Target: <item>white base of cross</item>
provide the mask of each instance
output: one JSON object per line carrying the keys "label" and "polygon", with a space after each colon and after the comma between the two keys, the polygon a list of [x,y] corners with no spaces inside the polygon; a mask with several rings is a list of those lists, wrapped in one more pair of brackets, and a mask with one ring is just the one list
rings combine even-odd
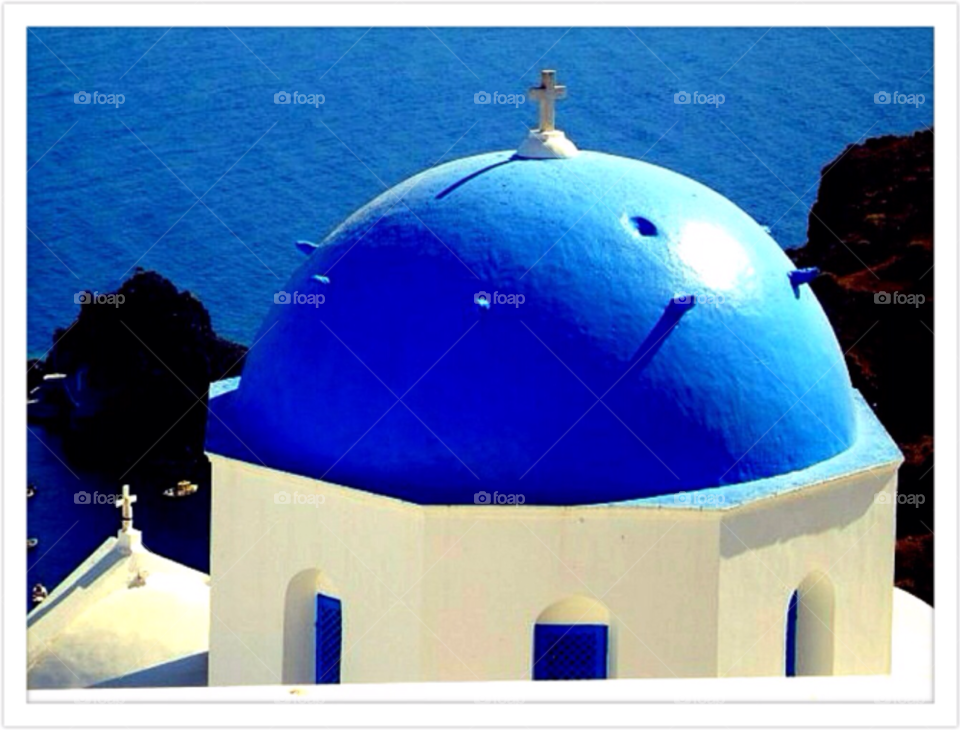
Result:
{"label": "white base of cross", "polygon": [[553,159],[570,158],[579,154],[578,148],[559,130],[542,131],[538,130],[530,130],[527,137],[521,144],[516,153],[518,157],[530,159]]}
{"label": "white base of cross", "polygon": [[131,528],[128,530],[122,530],[118,531],[116,549],[123,554],[127,555],[145,550],[142,543],[142,533],[138,530]]}

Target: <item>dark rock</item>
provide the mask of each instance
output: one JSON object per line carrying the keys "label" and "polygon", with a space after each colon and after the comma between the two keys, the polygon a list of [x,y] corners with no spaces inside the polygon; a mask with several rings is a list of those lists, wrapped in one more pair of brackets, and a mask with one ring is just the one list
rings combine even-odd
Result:
{"label": "dark rock", "polygon": [[925,535],[905,537],[897,541],[895,573],[896,577],[895,584],[900,588],[909,592],[930,604],[934,604],[933,579],[934,537],[931,532]]}
{"label": "dark rock", "polygon": [[[859,389],[898,444],[906,459],[899,473],[899,494],[924,496],[923,504],[918,506],[911,500],[899,505],[897,519],[898,550],[896,582],[932,604],[932,550],[922,554],[916,544],[932,545],[933,515],[934,294],[933,253],[933,132],[925,131],[906,137],[885,136],[847,147],[841,155],[822,170],[818,198],[811,211],[806,246],[787,252],[798,267],[818,266],[824,274],[811,285],[831,320],[844,351],[854,386]],[[884,295],[923,298],[923,304],[883,303]],[[899,553],[910,545],[910,559]]]}
{"label": "dark rock", "polygon": [[27,360],[27,385],[28,393],[41,385],[43,381],[43,377],[46,373],[44,360],[36,358]]}
{"label": "dark rock", "polygon": [[159,273],[139,270],[116,291],[83,304],[74,326],[54,332],[55,345],[38,371],[67,373],[63,386],[71,405],[68,424],[63,430],[63,448],[72,463],[93,468],[119,478],[168,487],[182,478],[209,484],[209,465],[203,453],[209,383],[239,374],[247,348],[215,335],[207,310],[191,292],[181,292]]}

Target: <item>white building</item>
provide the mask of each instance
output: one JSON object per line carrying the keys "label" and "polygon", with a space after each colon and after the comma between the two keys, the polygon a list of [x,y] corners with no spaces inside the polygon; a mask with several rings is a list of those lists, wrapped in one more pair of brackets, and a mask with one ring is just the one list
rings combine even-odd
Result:
{"label": "white building", "polygon": [[116,538],[109,538],[28,615],[28,688],[33,689],[55,689],[178,686],[206,686],[209,637],[209,576],[146,550],[140,531],[133,528],[132,502],[136,500],[125,487],[123,499],[116,506],[124,506],[122,527]]}

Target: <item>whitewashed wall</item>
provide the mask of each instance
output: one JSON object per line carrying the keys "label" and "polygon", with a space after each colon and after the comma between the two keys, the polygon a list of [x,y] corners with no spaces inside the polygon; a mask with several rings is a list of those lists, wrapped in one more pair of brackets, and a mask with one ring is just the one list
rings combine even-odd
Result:
{"label": "whitewashed wall", "polygon": [[897,464],[890,464],[873,470],[841,478],[790,494],[764,500],[724,514],[720,536],[720,611],[719,672],[721,676],[766,676],[782,674],[786,615],[789,597],[808,577],[832,584],[835,598],[833,625],[825,628],[814,619],[812,626],[835,634],[832,674],[876,674],[889,672],[894,570],[896,478]]}
{"label": "whitewashed wall", "polygon": [[[837,673],[888,671],[893,570],[893,501],[877,502],[876,493],[895,490],[895,465],[723,512],[647,507],[418,506],[211,455],[214,466],[210,685],[307,683],[313,673],[312,582],[317,581],[343,601],[344,634],[342,676],[343,682],[525,680],[530,678],[536,617],[556,603],[577,595],[601,601],[610,613],[610,677],[689,677],[782,674],[784,617],[790,593],[813,569],[829,570],[836,586],[838,641],[834,659]],[[277,504],[276,493],[299,494],[306,504]],[[301,643],[291,642],[290,623],[304,625]],[[284,604],[299,595],[300,613]],[[284,620],[288,626],[284,663]]]}
{"label": "whitewashed wall", "polygon": [[[422,513],[414,506],[214,456],[214,486],[211,561],[211,685],[272,684],[284,682],[283,660],[285,600],[290,582],[304,570],[319,569],[329,584],[337,589],[344,607],[343,680],[394,681],[420,676],[420,622],[397,598],[416,606],[420,588],[415,582],[422,573]],[[282,492],[323,498],[323,504],[277,504],[274,496]],[[312,669],[313,631],[302,640]]]}

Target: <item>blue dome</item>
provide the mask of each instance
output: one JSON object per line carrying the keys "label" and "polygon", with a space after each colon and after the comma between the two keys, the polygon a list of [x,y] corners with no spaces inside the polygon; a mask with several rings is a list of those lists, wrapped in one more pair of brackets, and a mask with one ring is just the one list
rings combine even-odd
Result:
{"label": "blue dome", "polygon": [[587,151],[571,159],[525,160],[503,151],[450,162],[409,179],[366,205],[327,237],[284,286],[302,302],[273,305],[249,354],[238,390],[211,401],[218,418],[209,419],[208,450],[246,461],[423,504],[471,504],[477,492],[523,495],[524,504],[556,505],[606,503],[732,484],[799,471],[848,449],[857,435],[853,393],[841,351],[821,306],[776,243],[754,220],[720,194],[684,176],[635,160]]}

